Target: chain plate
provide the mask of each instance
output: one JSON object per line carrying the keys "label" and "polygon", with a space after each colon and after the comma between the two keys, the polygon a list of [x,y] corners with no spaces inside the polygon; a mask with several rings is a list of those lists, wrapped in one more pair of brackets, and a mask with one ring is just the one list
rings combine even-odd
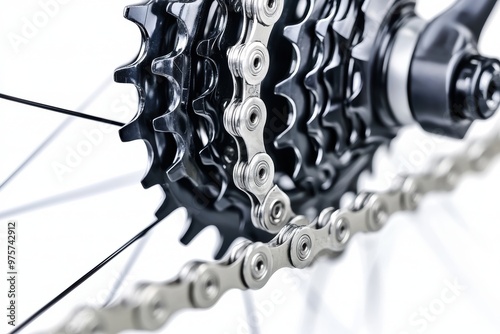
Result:
{"label": "chain plate", "polygon": [[288,196],[274,183],[275,173],[273,160],[266,152],[264,141],[264,130],[268,113],[264,101],[260,98],[261,84],[269,71],[270,56],[267,48],[267,44],[274,25],[280,17],[283,10],[284,0],[243,0],[241,8],[243,26],[239,41],[228,52],[228,63],[233,77],[234,89],[233,98],[224,111],[224,124],[226,131],[232,135],[238,146],[238,160],[233,171],[233,179],[237,187],[249,195],[252,202],[252,224],[272,233],[277,232],[294,216]]}

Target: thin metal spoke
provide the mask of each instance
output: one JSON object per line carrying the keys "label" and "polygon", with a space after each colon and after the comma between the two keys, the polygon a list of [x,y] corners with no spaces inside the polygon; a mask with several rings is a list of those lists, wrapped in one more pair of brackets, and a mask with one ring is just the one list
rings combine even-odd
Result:
{"label": "thin metal spoke", "polygon": [[[138,172],[129,174],[115,178],[80,189],[48,198],[0,213],[0,215],[6,216],[11,214],[23,212],[61,203],[70,201],[123,187],[136,182],[136,176]],[[162,220],[157,220],[140,232],[75,282],[41,308],[13,330],[11,334],[17,333],[23,329],[44,313],[101,269],[117,256],[137,241],[142,238],[154,227]],[[119,122],[103,118],[52,106],[19,98],[0,93],[0,98],[19,103],[56,112],[91,120],[118,126],[122,126],[125,124]],[[54,141],[71,122],[73,118],[68,118],[58,126],[35,150],[0,186],[1,189],[10,182],[35,158],[49,145]],[[106,81],[83,103],[79,109],[85,110],[105,89],[110,81]]]}
{"label": "thin metal spoke", "polygon": [[122,270],[118,279],[113,286],[111,291],[106,300],[101,307],[106,307],[112,302],[118,291],[122,285],[125,279],[129,274],[136,261],[149,240],[151,234],[147,234],[139,243],[129,258],[125,266]]}
{"label": "thin metal spoke", "polygon": [[32,161],[47,147],[62,133],[73,120],[72,118],[67,118],[29,155],[0,185],[0,191],[9,183]]}
{"label": "thin metal spoke", "polygon": [[[68,117],[26,158],[0,185],[0,191],[9,183],[34,159],[46,148],[63,132],[65,128],[70,125],[74,118]],[[110,84],[110,80],[106,80],[101,84],[100,84],[96,90],[80,105],[79,109],[83,110],[87,109],[92,102],[101,94],[102,94],[105,90]]]}
{"label": "thin metal spoke", "polygon": [[13,330],[9,334],[13,334],[17,333],[27,326],[52,307],[79,286],[91,277],[106,265],[117,256],[137,241],[142,238],[152,229],[162,221],[160,220],[156,220],[124,244],[114,252],[85,274],[66,289],[58,295],[37,311],[26,320],[19,325]]}
{"label": "thin metal spoke", "polygon": [[52,106],[45,104],[40,103],[19,98],[4,94],[0,94],[0,98],[11,101],[43,109],[60,113],[85,119],[100,122],[109,124],[117,126],[123,126],[126,124],[112,120],[111,120],[96,116],[85,114],[79,112],[73,111],[66,109]]}
{"label": "thin metal spoke", "polygon": [[26,212],[76,200],[87,197],[93,196],[102,193],[107,192],[138,183],[137,175],[142,175],[142,171],[137,171],[132,173],[131,173],[114,178],[85,187],[65,193],[56,195],[17,207],[1,212],[0,213],[0,218],[4,218],[10,216],[14,216]]}

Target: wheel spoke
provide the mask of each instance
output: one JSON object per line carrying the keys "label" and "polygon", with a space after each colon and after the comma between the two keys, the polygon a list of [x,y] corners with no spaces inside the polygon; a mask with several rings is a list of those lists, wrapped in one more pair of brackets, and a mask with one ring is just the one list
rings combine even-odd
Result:
{"label": "wheel spoke", "polygon": [[136,261],[139,256],[149,240],[150,234],[147,234],[141,241],[136,248],[129,258],[125,266],[121,272],[120,276],[113,286],[111,291],[107,298],[102,307],[108,306],[113,300],[117,293],[119,289],[122,285],[126,277],[130,272]]}
{"label": "wheel spoke", "polygon": [[12,331],[9,334],[13,334],[17,333],[27,326],[65,297],[75,289],[91,277],[106,265],[117,256],[137,241],[142,238],[152,229],[162,221],[160,220],[156,220],[124,244],[114,252],[89,271],[54,298],[33,314],[29,318],[23,322]]}
{"label": "wheel spoke", "polygon": [[23,205],[1,212],[0,213],[0,218],[16,215],[42,208],[55,205],[72,201],[110,191],[131,185],[132,184],[138,183],[137,175],[142,175],[142,171],[137,171],[132,173],[131,173],[114,178],[65,193],[56,195],[30,203]]}
{"label": "wheel spoke", "polygon": [[47,147],[63,132],[72,121],[74,119],[68,118],[62,122],[41,144],[19,165],[0,185],[0,191],[9,183],[32,161]]}
{"label": "wheel spoke", "polygon": [[[38,147],[0,184],[0,191],[9,183],[31,162],[61,134],[67,126],[69,126],[73,119],[69,117],[59,125]],[[80,105],[79,109],[84,110],[101,94],[102,94],[110,83],[109,79],[101,83],[96,90]]]}
{"label": "wheel spoke", "polygon": [[52,106],[45,104],[40,103],[19,98],[4,94],[0,94],[0,98],[11,101],[31,106],[43,109],[60,113],[81,118],[94,121],[105,123],[117,126],[123,126],[126,124],[112,120],[111,120],[96,116],[85,114],[79,112],[73,111],[66,109]]}

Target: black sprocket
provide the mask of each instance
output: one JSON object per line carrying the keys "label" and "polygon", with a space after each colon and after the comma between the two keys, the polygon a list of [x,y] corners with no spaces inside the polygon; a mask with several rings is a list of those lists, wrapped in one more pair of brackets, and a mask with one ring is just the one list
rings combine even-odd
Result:
{"label": "black sprocket", "polygon": [[[140,96],[139,110],[135,118],[120,131],[122,141],[142,140],[146,143],[150,159],[148,171],[142,182],[145,188],[160,184],[166,196],[157,216],[162,219],[178,207],[186,207],[190,218],[189,227],[181,240],[187,244],[205,227],[213,225],[219,229],[222,240],[217,257],[221,256],[236,238],[242,237],[255,241],[268,241],[272,235],[255,228],[250,221],[251,207],[249,199],[232,182],[232,171],[236,147],[222,125],[224,108],[231,98],[233,86],[227,60],[227,49],[236,43],[243,23],[239,2],[223,0],[168,1],[154,0],[141,5],[126,7],[125,17],[139,25],[143,38],[142,51],[133,63],[117,70],[115,81],[135,84]],[[355,190],[360,173],[369,168],[376,149],[394,136],[395,132],[379,125],[370,104],[370,93],[366,86],[370,56],[363,49],[376,38],[365,30],[368,21],[363,8],[363,1],[351,0],[334,1],[326,0],[319,1],[309,0],[303,13],[296,13],[305,0],[288,0],[280,20],[275,26],[269,44],[271,58],[270,71],[263,83],[262,97],[268,109],[265,137],[266,147],[276,166],[276,183],[290,196],[293,210],[312,219],[325,207],[336,206],[344,193]],[[391,8],[393,0],[379,0]]]}

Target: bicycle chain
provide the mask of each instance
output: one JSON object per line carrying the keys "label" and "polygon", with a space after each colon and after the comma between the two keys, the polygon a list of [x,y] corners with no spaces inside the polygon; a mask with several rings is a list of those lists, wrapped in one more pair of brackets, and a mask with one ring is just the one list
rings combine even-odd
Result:
{"label": "bicycle chain", "polygon": [[391,216],[399,212],[416,210],[423,196],[433,191],[452,191],[466,172],[483,172],[494,158],[500,155],[500,133],[491,138],[471,143],[463,152],[439,160],[436,168],[424,174],[403,177],[397,180],[391,189],[383,192],[369,192],[358,194],[351,207],[337,210],[330,208],[324,209],[314,222],[305,226],[301,226],[307,221],[301,216],[296,217],[269,243],[254,243],[246,242],[236,246],[224,260],[213,262],[191,262],[184,267],[178,277],[165,283],[142,283],[128,299],[123,299],[115,305],[100,309],[85,308],[79,311],[66,323],[52,333],[59,334],[114,333],[132,329],[147,330],[153,331],[163,326],[174,313],[182,309],[191,308],[208,308],[214,305],[224,293],[231,289],[261,289],[276,271],[282,268],[304,268],[310,266],[316,258],[327,253],[341,253],[355,234],[362,232],[376,232],[386,225]]}
{"label": "bicycle chain", "polygon": [[249,195],[252,203],[252,223],[256,226],[275,234],[294,216],[288,196],[274,183],[275,171],[273,160],[266,152],[266,148],[264,144],[264,130],[268,113],[265,102],[260,98],[261,84],[269,69],[270,57],[267,45],[273,26],[281,16],[285,0],[242,0],[241,5],[235,10],[240,9],[243,23],[243,27],[238,43],[228,50],[228,61],[234,84],[234,91],[232,100],[224,111],[224,127],[234,138],[238,147],[237,151],[238,159],[233,170],[233,180],[237,187]]}

